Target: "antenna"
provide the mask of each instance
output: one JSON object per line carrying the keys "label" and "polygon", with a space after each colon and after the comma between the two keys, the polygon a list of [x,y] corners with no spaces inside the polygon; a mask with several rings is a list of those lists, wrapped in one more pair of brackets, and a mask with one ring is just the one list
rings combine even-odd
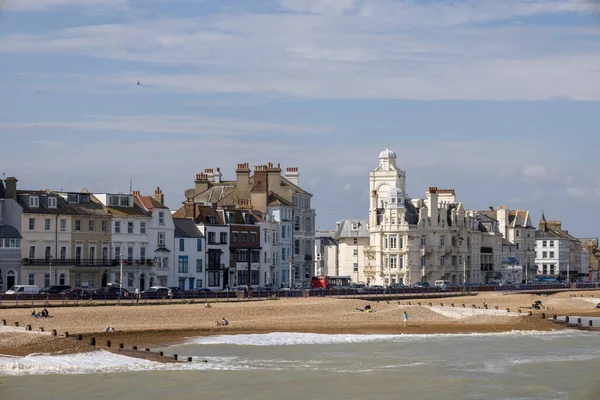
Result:
{"label": "antenna", "polygon": [[130,188],[129,186],[130,190],[130,194],[132,194],[132,179],[130,179]]}

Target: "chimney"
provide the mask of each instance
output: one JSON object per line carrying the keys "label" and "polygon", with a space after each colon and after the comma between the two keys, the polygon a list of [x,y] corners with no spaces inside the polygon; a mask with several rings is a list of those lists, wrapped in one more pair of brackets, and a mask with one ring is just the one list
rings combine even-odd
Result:
{"label": "chimney", "polygon": [[135,196],[140,196],[140,191],[134,190],[133,192],[132,190],[132,195]]}
{"label": "chimney", "polygon": [[494,207],[493,206],[489,206],[488,209],[490,211],[494,211]]}
{"label": "chimney", "polygon": [[255,210],[265,213],[267,212],[267,201],[269,188],[268,175],[268,169],[267,165],[259,165],[254,167],[253,184],[250,196],[250,202]]}
{"label": "chimney", "polygon": [[281,169],[279,163],[276,167],[269,161],[267,171],[268,180],[268,184],[269,190],[273,191],[274,193],[279,194],[280,189],[281,185]]}
{"label": "chimney", "polygon": [[200,174],[196,174],[195,185],[195,194],[197,194],[201,193],[205,191],[209,188],[209,179],[206,173],[198,173]]}
{"label": "chimney", "polygon": [[5,182],[5,198],[8,199],[12,199],[16,201],[17,199],[17,184],[18,180],[14,177],[7,177],[4,182]]}
{"label": "chimney", "polygon": [[438,205],[439,204],[438,189],[437,187],[430,187],[427,193],[426,192],[427,205],[429,213],[428,215],[431,219],[431,223],[434,225],[437,225],[439,216]]}
{"label": "chimney", "polygon": [[213,182],[214,180],[214,170],[211,168],[207,168],[209,169],[205,169],[204,173],[209,182]]}
{"label": "chimney", "polygon": [[236,175],[236,187],[238,190],[247,191],[250,189],[250,171],[248,163],[237,164]]}
{"label": "chimney", "polygon": [[216,183],[220,183],[221,181],[222,175],[220,169],[221,168],[216,168],[216,172],[217,171],[214,175],[213,181]]}
{"label": "chimney", "polygon": [[297,167],[290,167],[286,168],[285,178],[293,184],[297,186],[299,186],[299,172]]}
{"label": "chimney", "polygon": [[161,205],[164,205],[164,195],[161,189],[157,186],[153,196],[152,196],[154,200],[158,201]]}

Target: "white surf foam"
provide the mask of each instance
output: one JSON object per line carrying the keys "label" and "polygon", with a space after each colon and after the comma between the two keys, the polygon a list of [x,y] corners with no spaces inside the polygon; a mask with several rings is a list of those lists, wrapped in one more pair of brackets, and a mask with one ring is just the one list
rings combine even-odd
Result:
{"label": "white surf foam", "polygon": [[542,336],[547,337],[586,334],[590,333],[561,330],[562,331],[517,331],[494,333],[447,334],[389,334],[385,335],[371,334],[329,334],[297,333],[277,332],[265,334],[233,335],[224,335],[194,338],[184,343],[190,345],[229,345],[252,346],[283,346],[306,345],[323,345],[380,342],[436,341],[443,338],[486,337],[492,338],[506,336]]}

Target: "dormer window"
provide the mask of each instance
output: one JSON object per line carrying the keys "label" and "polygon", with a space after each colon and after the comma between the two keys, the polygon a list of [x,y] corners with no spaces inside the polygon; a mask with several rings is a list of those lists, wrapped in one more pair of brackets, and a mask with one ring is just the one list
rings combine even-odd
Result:
{"label": "dormer window", "polygon": [[69,194],[68,193],[67,200],[70,203],[79,203],[79,194],[73,193]]}
{"label": "dormer window", "polygon": [[159,225],[164,225],[164,213],[163,211],[159,211],[158,215],[159,219]]}
{"label": "dormer window", "polygon": [[129,197],[125,196],[122,196],[120,199],[120,206],[127,207],[129,206]]}
{"label": "dormer window", "polygon": [[29,206],[33,208],[35,208],[39,207],[39,197],[37,196],[30,196],[29,201]]}
{"label": "dormer window", "polygon": [[57,198],[55,197],[49,197],[48,200],[48,208],[57,208]]}

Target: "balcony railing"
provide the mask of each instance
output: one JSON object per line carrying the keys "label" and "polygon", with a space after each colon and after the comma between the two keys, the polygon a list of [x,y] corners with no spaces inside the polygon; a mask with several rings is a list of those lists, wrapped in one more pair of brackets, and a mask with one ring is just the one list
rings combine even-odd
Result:
{"label": "balcony railing", "polygon": [[[49,266],[50,264],[53,266],[73,266],[100,267],[104,266],[111,267],[120,265],[120,259],[39,259],[35,259],[25,258],[21,261],[23,266]],[[153,266],[155,263],[153,259],[123,259],[123,266]]]}

